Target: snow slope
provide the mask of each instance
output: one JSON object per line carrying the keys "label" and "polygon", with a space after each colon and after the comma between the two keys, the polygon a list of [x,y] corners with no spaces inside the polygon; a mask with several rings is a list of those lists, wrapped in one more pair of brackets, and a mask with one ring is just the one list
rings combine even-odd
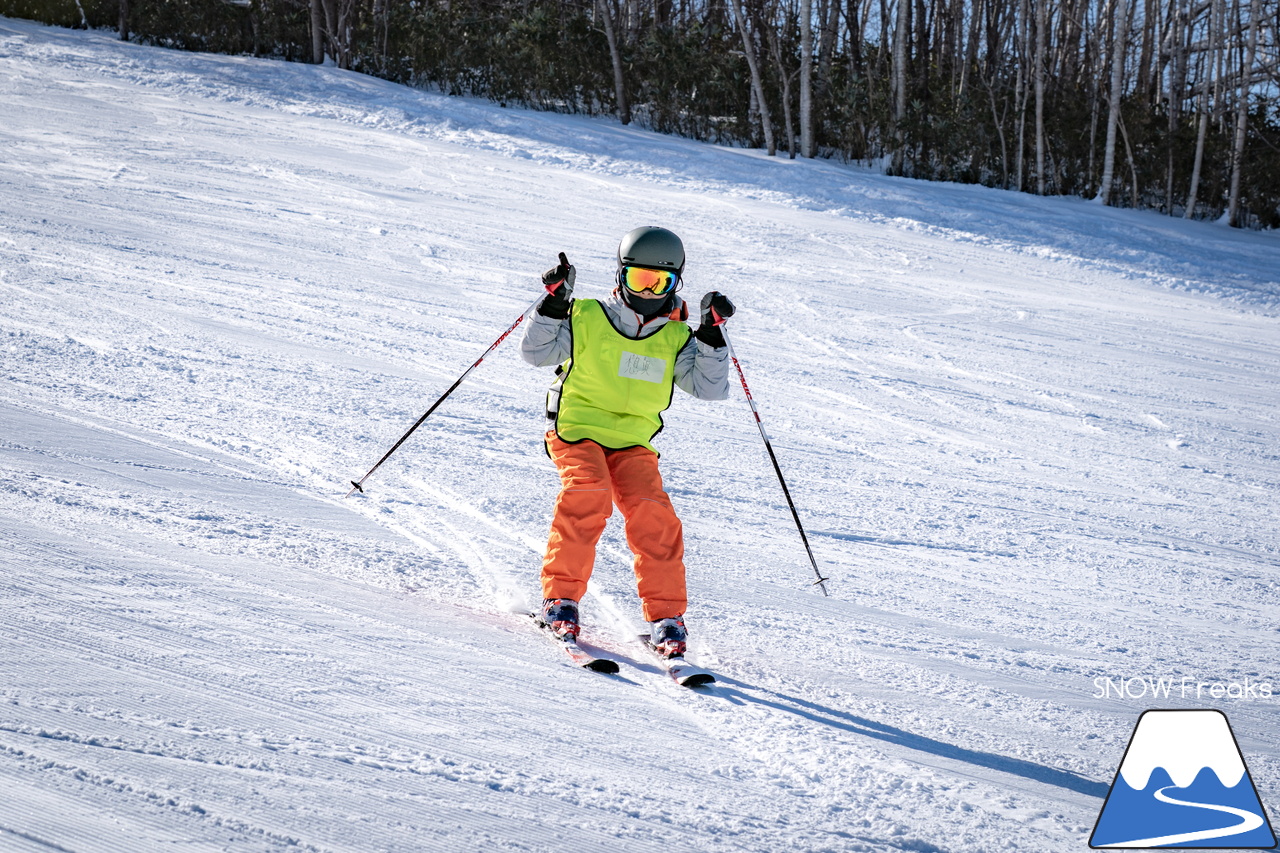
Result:
{"label": "snow slope", "polygon": [[[1280,631],[1280,239],[1066,200],[892,179],[832,162],[790,162],[574,117],[530,113],[415,91],[334,69],[170,52],[0,18],[0,791],[0,849],[7,851],[408,851],[413,850],[1082,851],[1139,712],[1149,707],[1220,707],[1228,714],[1264,803],[1280,804],[1280,718],[1274,697],[1211,698],[1211,686],[1279,681]],[[556,479],[539,445],[547,372],[526,367],[507,342],[353,500],[343,492],[537,295],[536,277],[563,249],[578,266],[580,295],[605,294],[618,235],[650,221],[673,227],[688,243],[687,295],[721,288],[741,306],[730,332],[833,593],[820,596],[742,395],[721,404],[677,398],[661,440],[665,475],[688,535],[694,655],[723,674],[721,686],[700,693],[674,687],[630,638],[639,618],[624,540],[614,524],[602,544],[585,637],[625,664],[618,678],[576,671],[514,611],[531,602]],[[1103,695],[1095,679],[1187,678],[1193,692],[1165,697]]]}

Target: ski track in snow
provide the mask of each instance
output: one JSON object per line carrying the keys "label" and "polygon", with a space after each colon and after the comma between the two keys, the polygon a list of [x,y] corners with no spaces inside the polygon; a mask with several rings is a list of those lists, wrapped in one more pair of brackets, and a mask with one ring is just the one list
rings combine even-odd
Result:
{"label": "ski track in snow", "polygon": [[[1280,244],[1274,236],[986,189],[891,179],[836,163],[789,162],[593,121],[442,97],[327,68],[171,52],[0,18],[0,608],[0,848],[9,851],[398,851],[402,850],[1063,851],[1083,849],[1136,717],[1145,707],[1204,706],[1205,700],[1095,698],[1094,678],[1171,675],[1216,682],[1279,681],[1280,543],[1275,522],[1280,484]],[[576,671],[517,611],[530,607],[556,481],[539,443],[547,372],[529,369],[506,342],[367,485],[368,496],[343,500],[344,491],[527,304],[560,249],[578,265],[581,296],[603,295],[618,234],[651,219],[676,229],[691,249],[686,296],[722,288],[740,305],[731,334],[833,594],[820,597],[744,401],[704,404],[678,395],[660,439],[666,480],[688,533],[693,653],[722,683],[698,692],[674,686],[633,638],[641,625],[620,524],[607,530],[585,611],[587,640],[624,664],[616,678]],[[1264,803],[1280,801],[1280,723],[1274,700],[1224,701]]]}

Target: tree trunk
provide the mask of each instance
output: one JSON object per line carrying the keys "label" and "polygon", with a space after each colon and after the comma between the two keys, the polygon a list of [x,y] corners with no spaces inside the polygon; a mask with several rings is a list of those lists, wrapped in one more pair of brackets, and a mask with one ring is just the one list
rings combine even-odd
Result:
{"label": "tree trunk", "polygon": [[769,28],[768,33],[770,47],[777,73],[782,85],[782,95],[784,126],[790,160],[796,158],[796,134],[794,128],[790,97],[791,97],[791,81],[796,72],[788,73],[785,67],[780,44],[780,37],[777,28]]}
{"label": "tree trunk", "polygon": [[[854,77],[866,77],[865,57],[862,50],[865,33],[865,27],[861,25],[860,11],[858,7],[860,0],[847,0],[847,6],[845,10],[846,26],[846,34],[850,67]],[[868,1],[863,9],[869,9],[872,4]]]}
{"label": "tree trunk", "polygon": [[1028,81],[1028,58],[1033,54],[1029,45],[1030,9],[1028,0],[1021,0],[1018,6],[1015,35],[1017,56],[1014,97],[1017,113],[1017,152],[1015,166],[1015,189],[1020,193],[1024,188],[1026,144],[1025,146],[1026,111],[1031,85]]}
{"label": "tree trunk", "polygon": [[341,65],[341,59],[339,47],[339,36],[337,6],[338,0],[321,0],[323,13],[326,53],[333,58],[336,64]]}
{"label": "tree trunk", "polygon": [[1101,48],[1104,38],[1100,33],[1096,41],[1098,46],[1096,50],[1082,24],[1081,35],[1084,42],[1083,51],[1079,68],[1080,80],[1088,85],[1089,97],[1088,101],[1090,114],[1087,176],[1090,183],[1097,179],[1096,161],[1098,150],[1096,145],[1103,84],[1102,79],[1105,62],[1105,52]]}
{"label": "tree trunk", "polygon": [[1181,122],[1182,104],[1187,76],[1187,53],[1186,34],[1188,29],[1186,14],[1183,10],[1174,8],[1171,18],[1171,31],[1170,38],[1172,67],[1169,87],[1167,117],[1168,121],[1167,128],[1168,143],[1167,150],[1165,204],[1168,215],[1174,215],[1174,191],[1178,133]]}
{"label": "tree trunk", "polygon": [[339,68],[343,67],[342,34],[339,4],[342,0],[324,0],[326,27],[326,32],[329,42],[329,51],[335,63]]}
{"label": "tree trunk", "polygon": [[899,0],[893,48],[893,120],[895,149],[893,155],[892,173],[896,175],[905,174],[905,130],[907,95],[907,47],[910,0]]}
{"label": "tree trunk", "polygon": [[820,10],[819,17],[822,22],[819,41],[818,56],[818,74],[815,87],[815,98],[822,104],[830,95],[830,88],[834,56],[838,35],[841,4],[838,0],[828,0],[824,16]]}
{"label": "tree trunk", "polygon": [[1002,187],[1007,190],[1010,188],[1009,175],[1009,167],[1007,145],[1003,123],[1003,118],[998,111],[994,90],[990,83],[983,78],[983,81],[987,86],[993,119],[993,123],[997,132],[1000,143],[1002,175]]}
{"label": "tree trunk", "polygon": [[1125,147],[1127,161],[1130,167],[1131,177],[1131,206],[1136,210],[1139,205],[1139,183],[1133,151],[1122,114],[1118,122],[1120,135]]}
{"label": "tree trunk", "polygon": [[812,113],[812,102],[814,47],[812,16],[813,12],[812,0],[800,0],[799,4],[801,47],[799,78],[799,113],[801,144],[801,154],[806,158],[812,158],[814,154],[814,131]]}
{"label": "tree trunk", "polygon": [[[961,72],[958,91],[958,97],[962,100],[965,93],[969,74],[972,67],[976,61],[980,22],[984,11],[984,0],[974,0],[972,12],[964,54],[961,66]],[[1007,163],[1005,169],[1007,176]]]}
{"label": "tree trunk", "polygon": [[118,33],[120,41],[128,41],[130,37],[129,16],[130,9],[129,0],[119,0],[119,10]]}
{"label": "tree trunk", "polygon": [[356,17],[360,10],[357,6],[357,0],[320,0],[320,10],[322,17],[323,48],[339,68],[346,70],[351,69],[354,53],[354,32],[356,24]]}
{"label": "tree trunk", "polygon": [[1201,108],[1195,155],[1189,193],[1184,218],[1189,219],[1193,218],[1197,203],[1197,198],[1203,163],[1208,127],[1210,120],[1210,90],[1208,76],[1211,71],[1216,75],[1217,34],[1219,29],[1219,0],[1213,0],[1210,6],[1209,39],[1209,55],[1205,61],[1205,76],[1202,81]]}
{"label": "tree trunk", "polygon": [[776,152],[776,143],[762,79],[758,55],[755,49],[754,41],[746,26],[745,13],[741,4],[743,0],[727,0],[734,21],[741,34],[744,47],[744,53],[748,66],[751,79],[751,84],[759,109],[762,131],[768,156],[774,156]]}
{"label": "tree trunk", "polygon": [[1142,25],[1141,44],[1136,75],[1138,90],[1144,104],[1151,107],[1155,102],[1155,93],[1154,68],[1156,61],[1158,34],[1156,6],[1156,0],[1145,0]]}
{"label": "tree trunk", "polygon": [[1261,0],[1252,0],[1250,7],[1250,19],[1248,44],[1243,64],[1237,105],[1235,134],[1231,162],[1231,177],[1228,207],[1228,222],[1233,227],[1241,227],[1240,213],[1242,170],[1247,134],[1249,97],[1257,49],[1258,31],[1261,14]]}
{"label": "tree trunk", "polygon": [[932,96],[931,68],[935,60],[930,45],[929,11],[925,0],[917,0],[914,7],[911,30],[914,34],[911,68],[915,72],[912,76],[910,90],[913,96],[912,101],[920,103],[919,120],[916,126],[916,138],[912,147],[913,158],[916,163],[929,163],[934,135],[931,131]]}
{"label": "tree trunk", "polygon": [[314,64],[323,64],[325,56],[325,36],[324,13],[322,7],[322,0],[310,0],[310,24],[312,48],[312,58]]}
{"label": "tree trunk", "polygon": [[624,70],[617,33],[615,10],[610,7],[611,0],[597,0],[611,57],[614,79],[615,95],[618,117],[622,125],[629,125],[631,121],[631,111],[626,91]]}
{"label": "tree trunk", "polygon": [[1109,203],[1111,186],[1114,176],[1115,150],[1123,89],[1129,3],[1128,0],[1119,0],[1112,41],[1110,95],[1102,180],[1095,201],[1104,205]]}
{"label": "tree trunk", "polygon": [[1193,219],[1196,206],[1199,184],[1201,176],[1209,119],[1208,92],[1202,94],[1203,105],[1200,118],[1192,173],[1188,198],[1184,215],[1184,219]]}
{"label": "tree trunk", "polygon": [[389,36],[389,10],[390,0],[372,0],[373,47],[378,75],[385,77],[387,73],[387,52]]}
{"label": "tree trunk", "polygon": [[1045,137],[1044,114],[1046,44],[1047,12],[1048,0],[1035,0],[1036,8],[1036,30],[1034,58],[1035,62],[1034,75],[1036,104],[1035,117],[1037,189],[1039,195],[1046,195],[1045,164]]}

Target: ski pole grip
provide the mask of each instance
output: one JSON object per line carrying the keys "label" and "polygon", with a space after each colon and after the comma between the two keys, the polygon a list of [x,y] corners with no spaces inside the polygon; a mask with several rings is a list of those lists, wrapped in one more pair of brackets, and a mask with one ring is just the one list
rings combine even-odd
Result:
{"label": "ski pole grip", "polygon": [[[570,265],[566,255],[563,251],[558,254],[559,266],[555,269],[544,273],[543,280],[544,287],[548,294],[555,297],[562,288],[561,286],[569,274]],[[554,278],[559,275],[561,277],[554,281],[548,281],[548,278]]]}

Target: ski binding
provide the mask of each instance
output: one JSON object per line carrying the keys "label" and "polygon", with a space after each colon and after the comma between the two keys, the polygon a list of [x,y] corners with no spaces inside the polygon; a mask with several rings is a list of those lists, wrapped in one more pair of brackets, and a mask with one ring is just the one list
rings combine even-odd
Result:
{"label": "ski binding", "polygon": [[709,671],[686,661],[683,656],[678,656],[667,658],[659,654],[648,637],[641,634],[640,639],[644,644],[654,655],[666,671],[676,683],[682,686],[692,688],[708,685],[716,682],[715,676]]}
{"label": "ski binding", "polygon": [[546,623],[542,622],[539,614],[528,614],[534,619],[535,623],[553,642],[562,647],[572,662],[576,665],[592,671],[607,674],[615,674],[619,672],[619,666],[615,661],[593,655],[578,645],[577,641],[558,637],[551,633]]}

